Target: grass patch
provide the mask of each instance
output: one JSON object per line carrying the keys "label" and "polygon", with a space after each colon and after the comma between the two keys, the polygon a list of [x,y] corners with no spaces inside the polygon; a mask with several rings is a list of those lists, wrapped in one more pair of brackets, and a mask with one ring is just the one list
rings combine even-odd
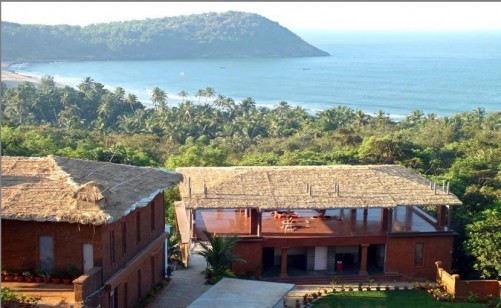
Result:
{"label": "grass patch", "polygon": [[426,292],[419,290],[409,290],[407,291],[373,291],[351,292],[335,292],[323,297],[314,303],[313,302],[313,307],[322,308],[351,307],[355,308],[390,307],[402,308],[403,307],[417,307],[421,308],[432,307],[453,307],[457,308],[466,307],[470,308],[479,307],[486,307],[481,304],[477,304],[453,302],[438,302]]}

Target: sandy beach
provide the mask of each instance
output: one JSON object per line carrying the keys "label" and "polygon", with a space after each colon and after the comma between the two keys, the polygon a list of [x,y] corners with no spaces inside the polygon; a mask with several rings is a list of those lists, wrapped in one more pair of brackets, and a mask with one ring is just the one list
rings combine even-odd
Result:
{"label": "sandy beach", "polygon": [[13,72],[9,70],[9,65],[10,67],[11,63],[6,63],[2,62],[1,65],[1,81],[5,83],[6,84],[8,88],[14,87],[23,82],[30,82],[35,84],[39,84],[40,83],[40,79],[32,77],[21,75]]}
{"label": "sandy beach", "polygon": [[[9,68],[12,63],[8,63],[2,62],[1,65],[1,81],[5,83],[6,84],[8,88],[16,87],[19,84],[25,82],[30,82],[36,84],[34,85],[40,84],[41,80],[38,78],[22,75],[9,70]],[[63,87],[63,85],[57,84],[57,86]]]}

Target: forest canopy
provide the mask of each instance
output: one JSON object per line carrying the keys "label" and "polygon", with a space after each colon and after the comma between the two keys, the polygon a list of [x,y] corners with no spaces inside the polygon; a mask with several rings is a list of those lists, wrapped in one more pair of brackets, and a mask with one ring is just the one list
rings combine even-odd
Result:
{"label": "forest canopy", "polygon": [[325,56],[329,54],[307,43],[298,36],[279,24],[257,14],[230,11],[223,13],[211,13],[120,22],[94,24],[83,27],[64,25],[24,25],[2,21],[1,27],[2,61],[24,61],[103,60],[152,60],[182,58],[214,58],[223,57],[228,58],[263,57],[300,57]]}

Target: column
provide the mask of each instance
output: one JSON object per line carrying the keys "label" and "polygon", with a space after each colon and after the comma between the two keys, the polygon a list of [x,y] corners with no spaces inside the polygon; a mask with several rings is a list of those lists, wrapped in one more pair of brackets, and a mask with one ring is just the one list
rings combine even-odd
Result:
{"label": "column", "polygon": [[369,209],[365,208],[363,210],[363,223],[366,224],[367,222],[368,214],[368,210]]}
{"label": "column", "polygon": [[286,247],[282,247],[281,250],[281,267],[280,278],[286,278],[288,277],[287,270],[287,264],[288,248]]}
{"label": "column", "polygon": [[453,207],[451,205],[447,205],[448,210],[447,217],[447,224],[449,231],[450,231],[452,227],[453,211]]}
{"label": "column", "polygon": [[412,220],[413,210],[413,206],[407,206],[405,210],[405,228],[407,231],[412,230]]}
{"label": "column", "polygon": [[251,209],[250,212],[250,234],[252,235],[256,235],[258,234],[259,224],[258,219],[259,221],[259,214],[257,210],[258,209]]}
{"label": "column", "polygon": [[359,275],[363,276],[368,275],[367,268],[367,255],[369,244],[361,244],[361,259],[360,266]]}
{"label": "column", "polygon": [[193,209],[191,211],[192,228],[192,236],[193,238],[197,238],[196,231],[196,211],[197,210]]}
{"label": "column", "polygon": [[381,231],[388,231],[389,214],[389,210],[386,208],[382,208],[381,211]]}
{"label": "column", "polygon": [[257,223],[257,236],[260,237],[261,237],[262,227],[262,214],[261,210],[258,210]]}
{"label": "column", "polygon": [[392,232],[393,220],[394,212],[393,214],[393,209],[389,208],[391,209],[388,209],[388,228],[387,226],[388,233],[391,233]]}
{"label": "column", "polygon": [[446,206],[442,205],[437,207],[437,228],[441,229],[445,226],[446,218]]}
{"label": "column", "polygon": [[351,209],[350,212],[350,220],[355,221],[356,219],[357,211],[356,207],[355,209]]}

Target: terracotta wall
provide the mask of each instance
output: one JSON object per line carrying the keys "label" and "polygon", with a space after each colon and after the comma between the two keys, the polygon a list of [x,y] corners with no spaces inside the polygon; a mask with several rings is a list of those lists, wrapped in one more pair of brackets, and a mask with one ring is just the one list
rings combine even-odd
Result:
{"label": "terracotta wall", "polygon": [[[102,307],[111,307],[110,304],[111,299],[110,295],[111,291],[115,291],[116,302],[116,307],[135,307],[140,300],[146,298],[148,293],[153,287],[157,283],[163,279],[164,270],[160,266],[162,263],[163,254],[159,252],[153,256],[155,264],[155,271],[152,273],[151,259],[149,255],[131,269],[127,271],[128,274],[124,276],[118,284],[114,286],[113,290],[106,288],[101,292],[99,292],[86,300],[86,307],[96,307],[99,305]],[[141,279],[139,281],[139,270]],[[154,276],[154,282],[152,279]]]}
{"label": "terracotta wall", "polygon": [[92,270],[74,280],[74,291],[75,301],[78,302],[84,301],[86,298],[97,290],[103,285],[102,276],[102,267],[94,267]]}
{"label": "terracotta wall", "polygon": [[[411,278],[424,278],[434,282],[436,275],[435,263],[436,259],[443,260],[443,268],[449,270],[451,267],[453,236],[449,235],[439,236],[437,235],[433,236],[421,236],[389,237],[386,249],[385,273],[400,273]],[[415,255],[415,249],[416,243],[424,243],[423,258],[423,265],[414,265]]]}
{"label": "terracotta wall", "polygon": [[466,300],[471,293],[476,294],[479,298],[479,300],[483,301],[487,300],[489,296],[501,297],[501,281],[495,280],[461,280],[459,275],[455,274],[451,275],[442,267],[442,262],[438,261],[435,263],[436,267],[437,281],[446,289],[448,293],[453,294],[455,299],[462,300]]}
{"label": "terracotta wall", "polygon": [[13,270],[24,270],[40,266],[39,257],[40,252],[39,241],[39,236],[53,236],[54,241],[55,269],[66,269],[67,265],[75,265],[81,272],[83,269],[82,248],[82,244],[86,243],[93,244],[94,248],[94,262],[95,266],[102,266],[101,249],[101,227],[95,226],[58,222],[39,222],[8,220],[2,219],[2,269]]}
{"label": "terracotta wall", "polygon": [[[159,194],[148,206],[138,209],[116,222],[108,225],[98,226],[75,224],[60,222],[29,222],[10,220],[2,220],[2,269],[15,270],[20,270],[39,267],[39,236],[44,235],[54,236],[55,267],[64,269],[72,263],[83,271],[82,248],[83,243],[93,244],[94,254],[94,265],[101,268],[99,272],[99,280],[104,282],[118,271],[123,269],[125,265],[152,242],[164,233],[165,223],[165,215],[163,194]],[[119,307],[124,307],[127,300],[127,307],[132,307],[140,298],[145,296],[155,284],[162,280],[165,271],[164,256],[164,250],[163,245],[147,253],[148,257],[141,260],[136,266],[141,272],[141,281],[138,281],[138,275],[136,270],[127,277],[121,277],[117,287],[117,294]],[[99,303],[104,307],[108,307],[109,293],[110,289],[89,300],[93,303]],[[126,222],[126,250],[122,250],[122,222]],[[115,262],[111,260],[110,251],[112,247],[110,233],[114,230]],[[137,241],[136,233],[137,229],[136,224],[138,211],[140,215],[140,242]],[[84,297],[88,293],[82,285],[79,296]],[[141,284],[141,294],[139,294],[138,284]],[[123,298],[127,292],[127,299]],[[152,266],[152,257],[155,266]],[[151,227],[154,220],[154,228]],[[93,283],[93,287],[98,287]]]}
{"label": "terracotta wall", "polygon": [[[134,210],[130,214],[116,222],[102,227],[102,249],[104,253],[103,257],[103,280],[105,281],[141,250],[145,248],[151,241],[157,238],[160,234],[164,233],[165,223],[165,214],[163,200],[163,194],[159,194],[148,206]],[[114,231],[115,262],[112,262],[110,252],[111,248],[110,235],[110,231]],[[125,239],[126,243],[124,252],[122,242],[124,235],[122,231],[122,223],[125,222],[126,226]],[[138,212],[140,217],[140,242],[137,241],[137,226]],[[152,218],[154,221],[154,227],[152,230]]]}
{"label": "terracotta wall", "polygon": [[262,276],[262,240],[251,240],[245,241],[245,240],[239,242],[236,246],[233,252],[235,254],[246,261],[245,263],[234,262],[232,266],[232,270],[238,275],[260,277]]}

